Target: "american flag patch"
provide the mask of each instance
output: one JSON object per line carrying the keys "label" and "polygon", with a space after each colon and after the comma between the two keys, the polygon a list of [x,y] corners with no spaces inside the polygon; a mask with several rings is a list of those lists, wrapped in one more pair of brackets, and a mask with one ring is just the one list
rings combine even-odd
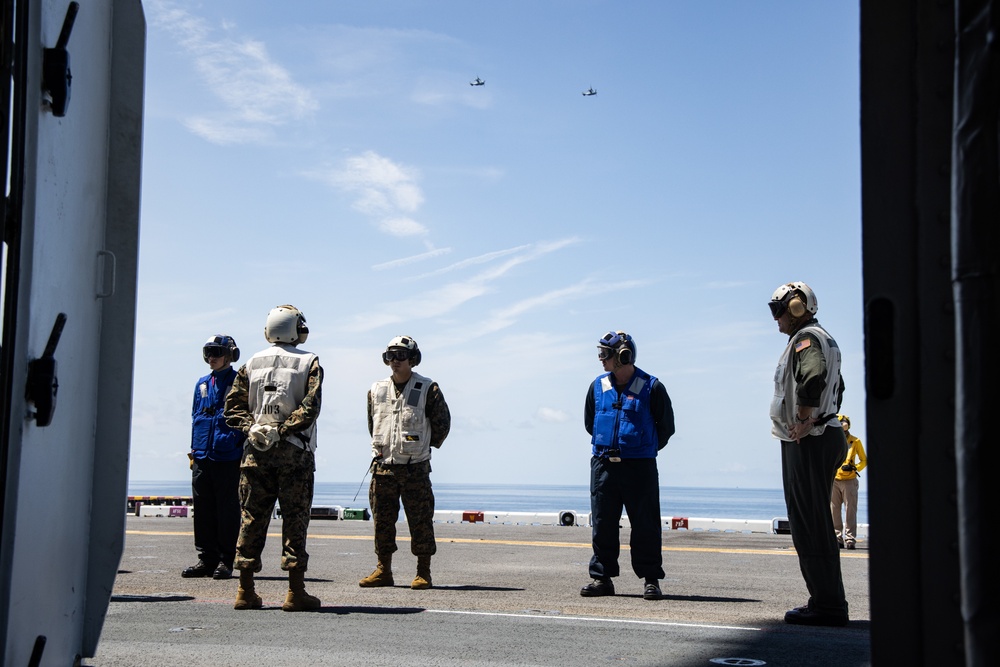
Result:
{"label": "american flag patch", "polygon": [[811,346],[811,339],[805,338],[798,342],[795,347],[795,352],[800,352],[805,349]]}

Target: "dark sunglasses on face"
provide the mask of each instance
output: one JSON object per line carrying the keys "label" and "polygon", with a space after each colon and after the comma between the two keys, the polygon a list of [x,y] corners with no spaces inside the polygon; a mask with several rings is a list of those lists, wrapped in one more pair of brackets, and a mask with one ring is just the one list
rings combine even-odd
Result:
{"label": "dark sunglasses on face", "polygon": [[410,352],[407,350],[396,349],[398,350],[388,350],[383,353],[383,359],[386,364],[392,361],[404,361],[410,359]]}
{"label": "dark sunglasses on face", "polygon": [[208,346],[203,349],[203,355],[206,360],[212,357],[221,358],[226,356],[228,352],[227,348],[220,346]]}

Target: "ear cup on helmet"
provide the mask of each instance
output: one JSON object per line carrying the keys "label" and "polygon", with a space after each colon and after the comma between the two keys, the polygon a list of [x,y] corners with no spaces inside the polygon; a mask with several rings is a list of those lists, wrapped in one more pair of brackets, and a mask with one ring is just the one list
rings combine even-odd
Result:
{"label": "ear cup on helmet", "polygon": [[296,323],[297,344],[305,343],[308,338],[309,332],[305,317],[299,313]]}
{"label": "ear cup on helmet", "polygon": [[618,360],[622,365],[628,365],[634,362],[634,356],[632,351],[627,345],[623,345],[617,352]]}
{"label": "ear cup on helmet", "polygon": [[284,343],[295,345],[305,342],[309,335],[309,331],[305,317],[298,309],[291,305],[282,305],[274,308],[269,312],[265,323],[264,332],[265,339],[270,343]]}
{"label": "ear cup on helmet", "polygon": [[791,315],[795,318],[802,317],[806,312],[806,306],[803,302],[800,297],[796,295],[789,300],[787,308]]}

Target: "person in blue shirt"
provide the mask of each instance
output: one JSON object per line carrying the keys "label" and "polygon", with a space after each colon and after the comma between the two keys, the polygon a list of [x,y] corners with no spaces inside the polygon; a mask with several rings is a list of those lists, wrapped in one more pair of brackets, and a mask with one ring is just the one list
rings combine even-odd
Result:
{"label": "person in blue shirt", "polygon": [[623,331],[610,331],[598,342],[598,356],[605,373],[597,377],[588,389],[584,413],[586,430],[592,437],[591,480],[591,514],[593,554],[588,570],[593,582],[583,587],[579,593],[584,597],[607,596],[616,594],[612,578],[619,575],[619,528],[623,507],[627,511],[631,528],[630,550],[633,572],[644,581],[643,598],[649,600],[659,600],[662,595],[658,581],[663,578],[661,525],[657,455],[675,432],[673,411],[669,395],[659,380],[635,366],[636,346],[631,336]]}
{"label": "person in blue shirt", "polygon": [[239,492],[240,463],[245,441],[244,435],[226,424],[224,415],[225,399],[238,372],[231,367],[239,358],[239,349],[231,336],[219,334],[209,338],[203,347],[203,358],[212,371],[198,380],[195,388],[192,409],[192,435],[190,457],[191,462],[195,547],[198,554],[198,563],[182,571],[182,577],[212,577],[216,579],[227,579],[231,577],[241,519]]}

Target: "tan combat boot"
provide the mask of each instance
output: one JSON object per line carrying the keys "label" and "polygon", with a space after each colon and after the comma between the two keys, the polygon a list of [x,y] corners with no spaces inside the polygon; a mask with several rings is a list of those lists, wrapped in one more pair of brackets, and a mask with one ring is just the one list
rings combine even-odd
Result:
{"label": "tan combat boot", "polygon": [[282,607],[282,611],[305,611],[318,609],[321,604],[319,598],[308,594],[305,590],[304,579],[305,571],[301,569],[297,568],[288,571],[289,589]]}
{"label": "tan combat boot", "polygon": [[383,556],[379,556],[377,567],[371,574],[359,581],[359,587],[376,587],[393,586],[394,582],[391,570],[392,554]]}
{"label": "tan combat boot", "polygon": [[415,578],[411,584],[411,589],[419,590],[422,589],[428,589],[432,587],[432,583],[430,571],[430,565],[431,555],[417,556],[417,573]]}
{"label": "tan combat boot", "polygon": [[260,609],[262,606],[262,598],[255,593],[254,574],[252,570],[240,570],[240,580],[237,595],[234,606],[235,610]]}

